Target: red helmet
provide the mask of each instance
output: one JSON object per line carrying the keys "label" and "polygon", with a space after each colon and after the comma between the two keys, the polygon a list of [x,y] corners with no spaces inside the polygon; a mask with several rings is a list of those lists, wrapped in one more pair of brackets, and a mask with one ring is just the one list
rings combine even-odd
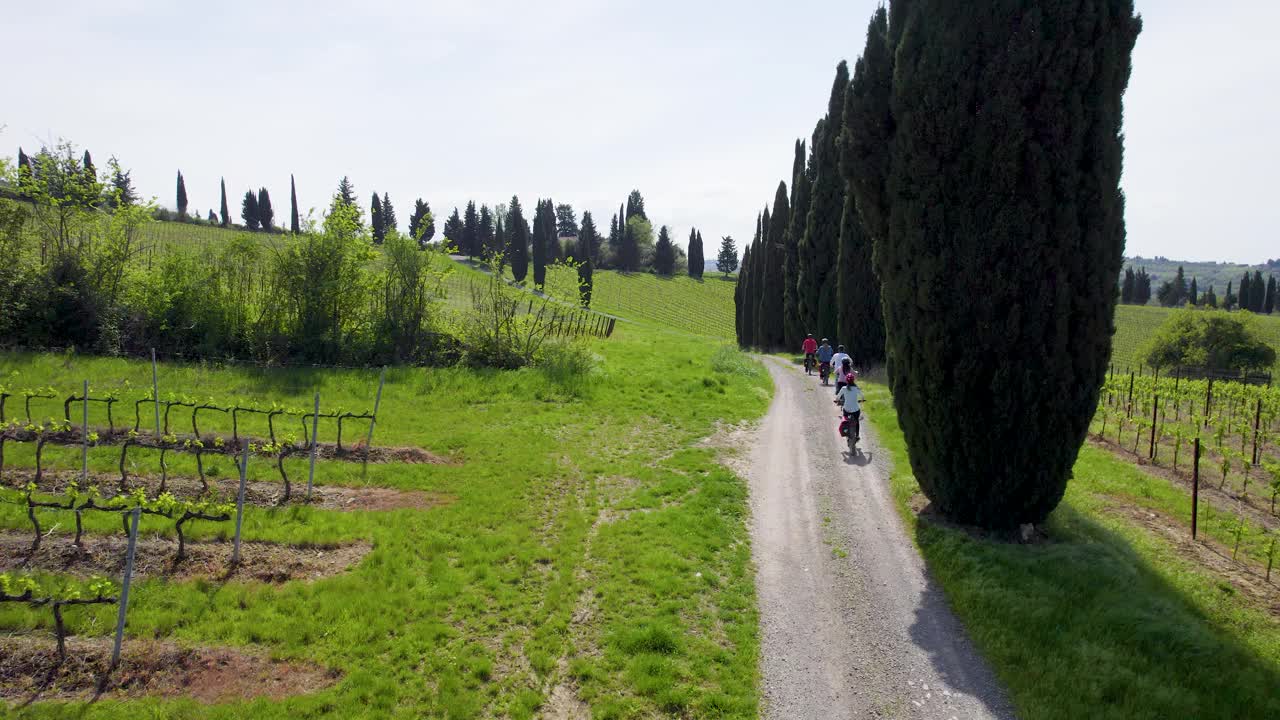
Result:
{"label": "red helmet", "polygon": [[855,382],[855,373],[850,373],[846,375],[845,380],[846,383],[851,383]]}

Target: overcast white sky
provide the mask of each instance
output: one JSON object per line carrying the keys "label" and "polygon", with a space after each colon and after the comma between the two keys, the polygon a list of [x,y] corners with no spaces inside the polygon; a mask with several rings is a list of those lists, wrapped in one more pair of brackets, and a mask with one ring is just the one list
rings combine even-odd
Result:
{"label": "overcast white sky", "polygon": [[[323,208],[342,174],[350,176],[367,208],[370,192],[390,192],[403,227],[416,197],[428,200],[439,222],[468,199],[496,205],[517,193],[530,208],[539,196],[591,210],[602,227],[633,187],[642,190],[651,220],[671,226],[679,243],[696,224],[710,244],[725,233],[749,241],[756,213],[790,169],[794,138],[809,136],[825,105],[836,62],[859,54],[876,0],[712,3],[692,1],[489,0],[349,3],[225,0],[206,3],[0,0],[6,58],[0,115],[4,155],[64,137],[90,150],[99,166],[114,154],[130,169],[140,192],[172,207],[176,169],[182,169],[193,209],[217,208],[219,176],[225,176],[234,214],[245,189],[267,186],[280,216],[288,213],[288,174],[296,174],[301,207]],[[1278,3],[1261,0],[1138,0],[1145,21],[1126,104],[1128,255],[1256,262],[1280,255],[1275,229],[1280,216],[1275,179],[1280,162]]]}

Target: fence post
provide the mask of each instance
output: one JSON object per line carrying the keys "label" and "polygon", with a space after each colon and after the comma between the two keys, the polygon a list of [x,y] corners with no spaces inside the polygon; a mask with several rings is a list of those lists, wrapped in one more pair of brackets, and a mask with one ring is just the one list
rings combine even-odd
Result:
{"label": "fence post", "polygon": [[1253,432],[1253,446],[1252,451],[1251,464],[1255,466],[1259,465],[1259,450],[1258,446],[1259,440],[1260,424],[1262,405],[1262,399],[1260,396],[1257,402]]}
{"label": "fence post", "polygon": [[[84,380],[84,416],[81,426],[81,437],[82,441],[81,454],[81,482],[88,485],[88,380]],[[1254,437],[1257,437],[1257,433],[1254,433]]]}
{"label": "fence post", "polygon": [[1194,438],[1193,459],[1193,485],[1192,506],[1191,531],[1193,540],[1197,538],[1198,522],[1199,469],[1201,452],[1200,443],[1200,439],[1198,436]]}
{"label": "fence post", "polygon": [[1126,411],[1127,418],[1132,418],[1134,385],[1135,375],[1131,370],[1130,377],[1130,381]]}
{"label": "fence post", "polygon": [[1209,377],[1207,385],[1204,415],[1204,427],[1207,428],[1209,423],[1209,418],[1212,396],[1213,378]]}
{"label": "fence post", "polygon": [[616,319],[611,317],[609,319],[607,328],[605,334],[605,338],[611,337],[612,333],[614,330]]}
{"label": "fence post", "polygon": [[371,420],[366,442],[365,461],[367,463],[371,450],[371,444],[382,395],[386,372],[386,367],[384,366],[381,372],[380,379]]}
{"label": "fence post", "polygon": [[306,496],[306,501],[311,501],[312,490],[315,470],[317,450],[318,417],[320,398],[320,394],[316,392],[314,400],[313,423],[310,447],[310,465]]}
{"label": "fence post", "polygon": [[233,568],[239,565],[240,559],[241,536],[243,513],[243,508],[247,477],[248,444],[246,443],[243,449],[240,467],[240,481],[237,499],[236,520],[232,559],[231,564]]}
{"label": "fence post", "polygon": [[1159,397],[1157,393],[1153,398],[1152,423],[1150,438],[1149,459],[1154,461],[1155,457],[1155,450],[1157,417],[1159,406]]}
{"label": "fence post", "polygon": [[126,560],[118,606],[118,613],[116,631],[110,668],[114,669],[119,662],[127,612],[128,600],[136,548],[136,541],[141,511],[141,508],[134,508],[131,512],[131,525],[126,554]]}

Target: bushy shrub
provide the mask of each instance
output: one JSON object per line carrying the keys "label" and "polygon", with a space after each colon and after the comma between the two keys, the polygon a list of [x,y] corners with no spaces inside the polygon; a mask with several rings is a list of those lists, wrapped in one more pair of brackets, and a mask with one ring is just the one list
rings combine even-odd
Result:
{"label": "bushy shrub", "polygon": [[1164,322],[1142,351],[1146,363],[1156,367],[1193,366],[1233,372],[1263,370],[1272,367],[1276,361],[1276,351],[1263,339],[1255,318],[1249,313],[1201,309],[1184,309],[1175,312]]}

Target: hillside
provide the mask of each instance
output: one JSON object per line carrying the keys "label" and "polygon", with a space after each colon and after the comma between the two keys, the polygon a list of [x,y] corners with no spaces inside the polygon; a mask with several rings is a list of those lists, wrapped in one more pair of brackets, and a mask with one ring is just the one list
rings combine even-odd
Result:
{"label": "hillside", "polygon": [[1192,278],[1197,278],[1199,290],[1203,291],[1212,286],[1220,298],[1224,295],[1228,282],[1238,285],[1241,278],[1245,272],[1261,271],[1266,276],[1280,273],[1280,268],[1263,264],[1259,265],[1248,265],[1228,263],[1172,260],[1163,257],[1147,258],[1139,256],[1125,259],[1125,268],[1135,269],[1144,268],[1152,278],[1153,293],[1162,281],[1173,279],[1181,266],[1189,283]]}

